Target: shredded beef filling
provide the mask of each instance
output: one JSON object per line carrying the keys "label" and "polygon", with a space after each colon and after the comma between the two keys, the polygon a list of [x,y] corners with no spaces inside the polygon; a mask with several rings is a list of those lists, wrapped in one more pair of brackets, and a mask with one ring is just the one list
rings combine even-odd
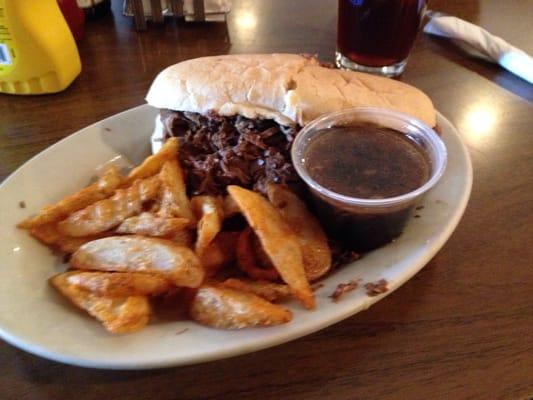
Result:
{"label": "shredded beef filling", "polygon": [[280,125],[273,120],[259,119],[249,119],[241,116],[223,117],[214,112],[210,112],[206,115],[168,110],[161,110],[161,119],[165,128],[165,139],[172,136],[180,138],[179,158],[182,165],[187,171],[186,183],[190,195],[207,194],[223,194],[227,185],[233,184],[265,193],[267,183],[284,183],[299,191],[301,182],[291,163],[290,154],[290,147],[300,127],[295,124],[288,126]]}
{"label": "shredded beef filling", "polygon": [[[241,116],[223,117],[214,112],[210,112],[206,115],[168,110],[161,110],[160,114],[165,130],[164,141],[170,137],[176,137],[180,140],[179,160],[185,171],[188,194],[192,196],[201,194],[216,195],[226,193],[226,186],[234,184],[266,194],[266,185],[271,182],[286,184],[312,207],[306,187],[297,174],[292,165],[290,155],[290,147],[300,128],[297,124],[287,126],[281,125],[272,120],[260,119],[249,119]],[[333,253],[333,269],[353,261],[360,256],[356,253],[344,248],[337,243],[331,242]],[[228,219],[224,224],[236,222]],[[243,229],[237,222],[238,229]]]}

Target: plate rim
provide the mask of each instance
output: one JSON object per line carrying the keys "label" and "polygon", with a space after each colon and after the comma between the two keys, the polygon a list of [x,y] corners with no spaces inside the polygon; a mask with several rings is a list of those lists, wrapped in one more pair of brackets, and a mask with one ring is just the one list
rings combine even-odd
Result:
{"label": "plate rim", "polygon": [[[466,209],[471,194],[473,181],[473,170],[471,158],[466,145],[456,127],[437,110],[437,120],[448,126],[460,145],[460,149],[466,162],[465,179],[465,189],[461,194],[454,213],[445,228],[431,245],[412,265],[407,268],[401,278],[394,281],[387,292],[381,295],[369,298],[365,304],[355,307],[351,307],[332,315],[309,327],[275,336],[263,338],[260,342],[251,342],[237,348],[221,349],[184,358],[174,356],[163,359],[143,361],[135,363],[130,361],[94,360],[50,350],[45,346],[34,343],[30,340],[23,339],[12,333],[0,325],[0,338],[13,346],[30,353],[50,360],[80,367],[114,370],[143,370],[172,367],[196,364],[228,358],[266,349],[304,337],[344,320],[371,306],[389,295],[408,281],[426,265],[432,259],[448,240],[457,227]],[[81,135],[85,134],[86,130],[100,126],[107,121],[131,112],[138,112],[151,107],[147,104],[143,104],[112,115],[80,129],[57,142],[35,155],[21,165],[0,184],[0,188],[15,178],[18,172],[28,164],[46,156],[50,152]]]}

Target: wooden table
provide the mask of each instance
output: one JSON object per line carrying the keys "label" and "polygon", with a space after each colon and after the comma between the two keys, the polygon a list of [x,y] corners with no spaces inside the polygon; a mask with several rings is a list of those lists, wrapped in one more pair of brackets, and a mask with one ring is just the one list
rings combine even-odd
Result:
{"label": "wooden table", "polygon": [[[420,35],[402,80],[418,86],[430,95],[438,109],[458,127],[469,148],[474,166],[474,184],[471,200],[461,223],[447,244],[428,265],[407,284],[369,310],[305,338],[257,353],[196,366],[137,372],[100,371],[66,366],[35,357],[1,342],[0,347],[0,399],[191,399],[195,398],[262,399],[531,399],[533,395],[533,131],[533,86],[490,63],[470,58],[448,41]],[[224,24],[190,24],[169,22],[163,27],[153,27],[139,35],[132,29],[132,21],[121,16],[119,0],[114,2],[114,16],[86,24],[86,36],[79,46],[83,63],[83,74],[64,93],[37,97],[0,96],[0,180],[7,176],[28,159],[69,134],[93,122],[141,103],[152,79],[161,68],[181,60],[206,55],[253,52],[316,52],[325,60],[333,60],[336,30],[336,2],[332,0],[235,0],[226,31]],[[531,0],[434,1],[430,4],[433,9],[448,12],[482,25],[532,54]]]}

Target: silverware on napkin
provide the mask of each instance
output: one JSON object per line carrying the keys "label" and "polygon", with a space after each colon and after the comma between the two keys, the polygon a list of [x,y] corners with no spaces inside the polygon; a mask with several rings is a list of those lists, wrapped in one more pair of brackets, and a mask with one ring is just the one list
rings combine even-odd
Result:
{"label": "silverware on napkin", "polygon": [[523,51],[513,46],[501,38],[476,25],[463,20],[459,18],[438,13],[439,12],[428,11],[427,15],[431,18],[424,28],[424,32],[430,34],[456,39],[466,43],[479,52],[484,58],[496,63],[533,85],[533,58]]}

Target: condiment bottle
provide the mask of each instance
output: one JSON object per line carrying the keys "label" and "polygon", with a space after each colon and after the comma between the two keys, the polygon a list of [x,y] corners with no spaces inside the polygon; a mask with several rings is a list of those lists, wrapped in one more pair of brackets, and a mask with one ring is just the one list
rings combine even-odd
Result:
{"label": "condiment bottle", "polygon": [[81,71],[81,62],[73,36],[61,12],[56,0],[0,0],[0,93],[21,94],[38,94],[58,92],[68,87]]}

